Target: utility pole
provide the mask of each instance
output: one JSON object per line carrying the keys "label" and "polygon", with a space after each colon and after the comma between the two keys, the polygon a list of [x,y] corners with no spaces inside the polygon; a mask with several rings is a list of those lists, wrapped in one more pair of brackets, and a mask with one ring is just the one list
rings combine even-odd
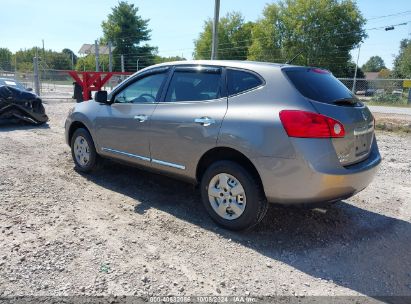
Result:
{"label": "utility pole", "polygon": [[45,46],[44,48],[44,39],[42,39],[42,44],[43,58],[44,62],[46,63]]}
{"label": "utility pole", "polygon": [[74,54],[75,53],[71,52],[71,62],[72,70],[74,70]]}
{"label": "utility pole", "polygon": [[358,64],[360,53],[361,45],[360,43],[358,50],[358,52],[356,64],[354,76],[352,89],[352,93],[355,94],[356,80],[357,76]]}
{"label": "utility pole", "polygon": [[112,42],[110,41],[108,41],[108,45],[109,57],[109,72],[112,72]]}
{"label": "utility pole", "polygon": [[40,95],[40,84],[39,80],[38,65],[38,58],[36,53],[36,57],[33,58],[34,76],[34,84],[35,92],[39,97]]}
{"label": "utility pole", "polygon": [[125,72],[124,59],[124,55],[121,55],[121,71],[124,72]]}
{"label": "utility pole", "polygon": [[[124,55],[121,55],[121,71],[124,72],[125,72],[124,59]],[[124,75],[121,75],[121,79],[123,82],[124,78]]]}
{"label": "utility pole", "polygon": [[[113,65],[112,48],[112,42],[110,41],[108,41],[108,46],[109,58],[109,62],[108,71],[111,72],[113,71]],[[110,78],[109,83],[109,85],[111,89],[113,88],[112,83],[112,78]]]}
{"label": "utility pole", "polygon": [[211,59],[214,60],[218,59],[217,58],[218,46],[218,28],[219,18],[220,4],[220,0],[215,0],[214,20],[213,25],[212,47]]}
{"label": "utility pole", "polygon": [[99,72],[99,55],[98,42],[99,41],[95,40],[95,52],[96,68],[96,72]]}
{"label": "utility pole", "polygon": [[139,60],[141,59],[137,59],[136,64],[136,70],[138,73],[139,67]]}

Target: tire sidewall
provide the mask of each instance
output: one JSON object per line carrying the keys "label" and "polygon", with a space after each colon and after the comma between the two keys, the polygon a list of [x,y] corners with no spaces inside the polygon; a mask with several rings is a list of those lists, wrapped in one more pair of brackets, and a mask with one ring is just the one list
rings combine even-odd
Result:
{"label": "tire sidewall", "polygon": [[[262,199],[259,184],[254,179],[250,173],[242,167],[236,163],[231,161],[218,161],[209,167],[204,174],[201,183],[201,193],[203,204],[207,211],[214,221],[226,228],[233,230],[242,230],[250,228],[259,222],[261,218]],[[227,220],[220,217],[214,210],[209,202],[208,191],[209,184],[212,178],[219,173],[226,173],[232,175],[240,182],[244,189],[246,198],[246,206],[244,211],[239,218],[232,220]]]}
{"label": "tire sidewall", "polygon": [[[75,164],[76,169],[82,172],[87,173],[92,171],[96,166],[97,155],[93,140],[90,134],[87,130],[83,128],[78,128],[74,133],[71,139],[71,152],[73,160]],[[74,154],[74,144],[77,137],[78,137],[81,136],[87,141],[90,151],[90,159],[87,165],[86,166],[82,166],[78,163],[76,158]]]}

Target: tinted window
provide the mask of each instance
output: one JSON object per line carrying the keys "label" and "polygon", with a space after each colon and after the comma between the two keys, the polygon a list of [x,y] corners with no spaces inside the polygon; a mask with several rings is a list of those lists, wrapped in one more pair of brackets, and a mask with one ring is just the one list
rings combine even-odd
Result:
{"label": "tinted window", "polygon": [[236,70],[229,70],[231,69],[227,70],[228,91],[229,95],[234,95],[251,89],[259,86],[263,84],[260,78],[253,74],[248,72]]}
{"label": "tinted window", "polygon": [[351,91],[343,84],[328,72],[320,69],[305,68],[301,69],[286,70],[285,72],[298,91],[307,98],[325,103],[332,103],[332,102],[340,99],[353,98]]}
{"label": "tinted window", "polygon": [[138,103],[155,102],[160,89],[162,84],[165,79],[166,75],[165,73],[161,73],[157,74],[153,74],[140,79],[128,86],[119,93],[115,98],[115,103]]}
{"label": "tinted window", "polygon": [[10,79],[0,79],[0,86],[7,86],[16,87],[20,89],[25,90],[24,86],[20,83],[14,80]]}
{"label": "tinted window", "polygon": [[220,92],[220,73],[196,72],[176,71],[173,76],[168,89],[166,97],[166,101],[170,102],[183,101],[196,101],[209,100],[219,98]]}

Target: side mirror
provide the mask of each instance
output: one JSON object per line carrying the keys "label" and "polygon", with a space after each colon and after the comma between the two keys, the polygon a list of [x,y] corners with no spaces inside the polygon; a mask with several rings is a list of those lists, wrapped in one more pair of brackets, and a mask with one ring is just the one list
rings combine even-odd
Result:
{"label": "side mirror", "polygon": [[30,87],[26,89],[27,91],[32,92],[33,90],[34,89]]}
{"label": "side mirror", "polygon": [[108,100],[108,95],[107,91],[97,91],[94,96],[94,100],[97,102],[102,103],[111,103]]}

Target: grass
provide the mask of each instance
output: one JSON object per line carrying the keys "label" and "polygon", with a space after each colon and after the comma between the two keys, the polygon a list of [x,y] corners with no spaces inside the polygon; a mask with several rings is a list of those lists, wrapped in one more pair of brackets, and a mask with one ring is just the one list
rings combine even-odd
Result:
{"label": "grass", "polygon": [[402,103],[386,102],[374,101],[370,100],[372,101],[367,101],[363,102],[367,105],[378,106],[401,107],[399,108],[411,108],[411,104],[406,103]]}
{"label": "grass", "polygon": [[403,121],[395,119],[377,118],[376,120],[375,129],[381,131],[386,131],[390,132],[399,133],[411,134],[411,123],[406,121]]}
{"label": "grass", "polygon": [[382,106],[403,107],[411,107],[411,105],[408,101],[408,93],[406,94],[401,95],[387,94],[377,94],[367,101],[366,100],[366,104],[371,105]]}

